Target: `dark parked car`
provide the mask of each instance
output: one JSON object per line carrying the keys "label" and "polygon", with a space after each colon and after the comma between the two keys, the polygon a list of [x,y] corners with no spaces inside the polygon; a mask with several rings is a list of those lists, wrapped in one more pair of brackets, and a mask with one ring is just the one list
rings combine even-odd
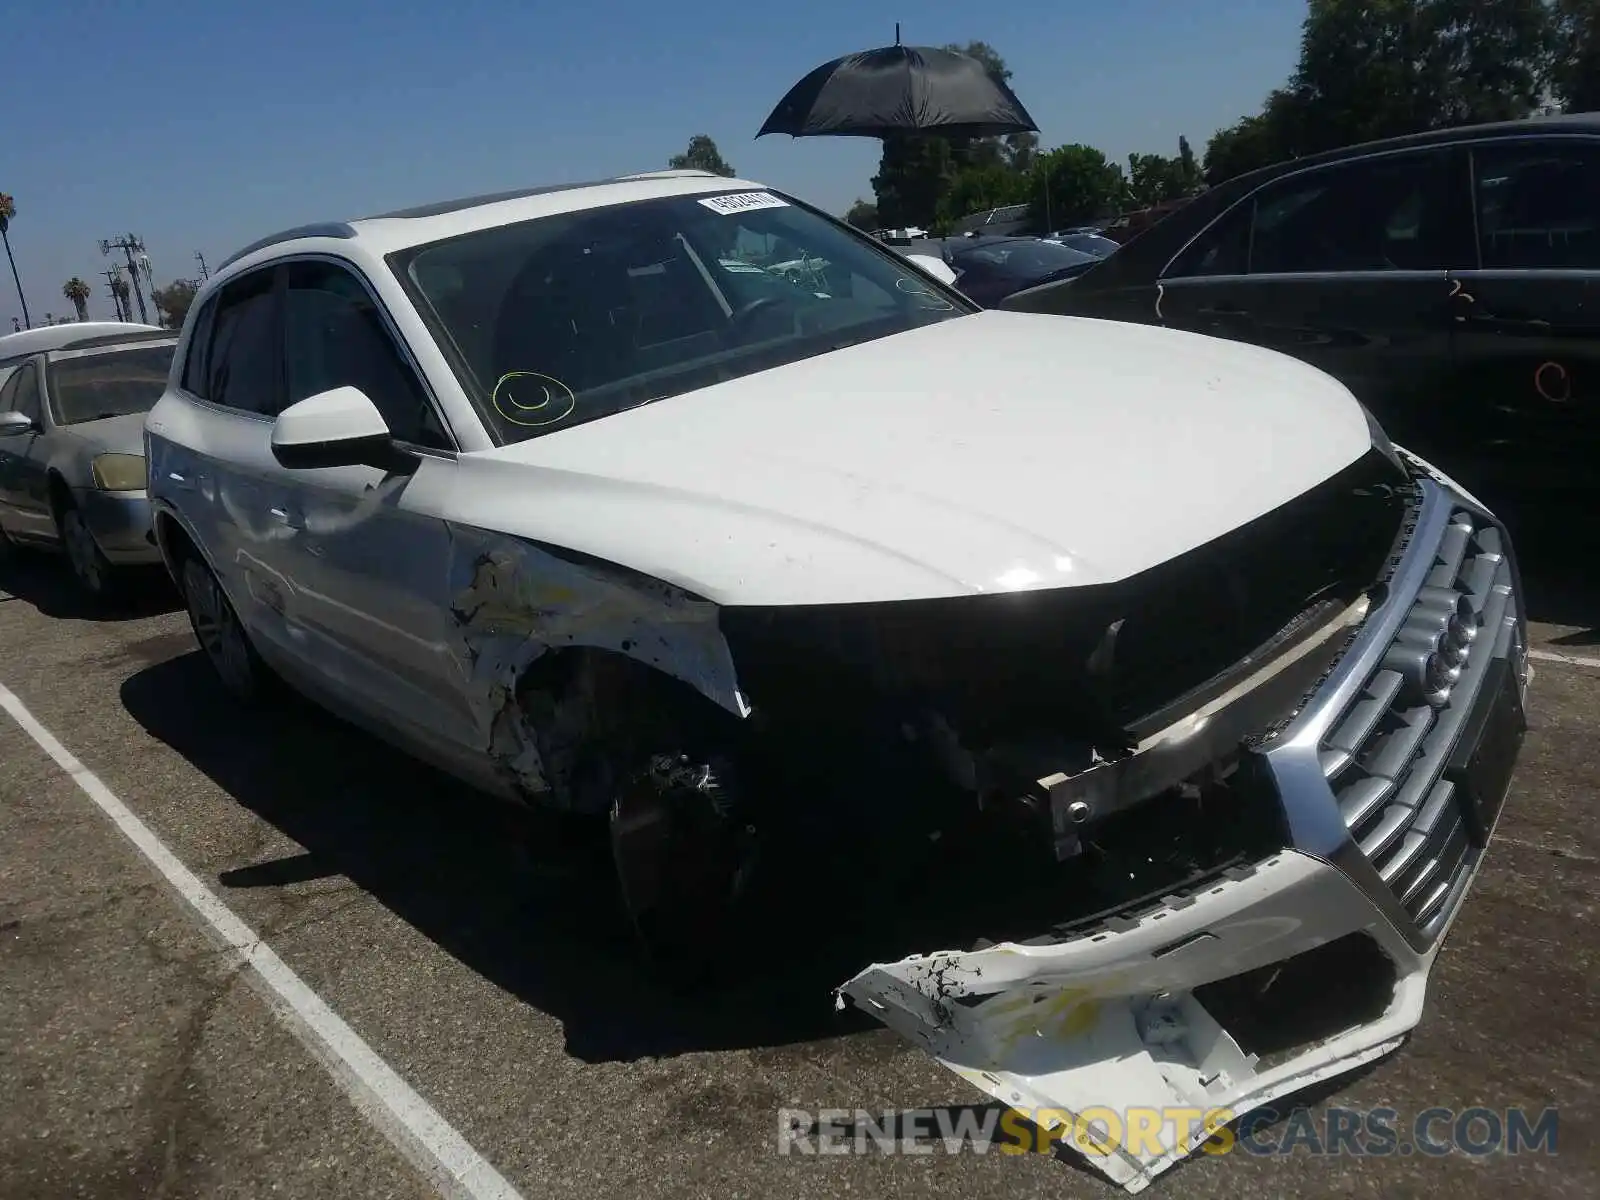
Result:
{"label": "dark parked car", "polygon": [[1600,477],[1600,171],[1600,114],[1582,114],[1452,129],[1352,147],[1267,168],[1214,187],[1126,244],[1115,255],[1069,284],[1039,287],[1009,298],[1001,307],[1162,324],[1257,344],[1297,356],[1336,376],[1373,410],[1394,439],[1501,497],[1528,483],[1586,486]]}
{"label": "dark parked car", "polygon": [[989,308],[1019,290],[1081,274],[1101,261],[1099,257],[1041,238],[1017,236],[949,238],[944,243],[944,260],[957,272],[956,287],[980,304]]}

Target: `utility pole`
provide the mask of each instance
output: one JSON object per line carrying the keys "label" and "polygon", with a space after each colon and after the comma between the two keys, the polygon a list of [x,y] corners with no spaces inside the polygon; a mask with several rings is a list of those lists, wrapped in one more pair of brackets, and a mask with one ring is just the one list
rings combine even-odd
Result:
{"label": "utility pole", "polygon": [[111,267],[99,273],[107,278],[108,291],[113,300],[115,316],[118,321],[127,321],[129,317],[124,308],[122,297],[124,285],[121,278],[121,267],[113,262]]}
{"label": "utility pole", "polygon": [[197,250],[193,256],[198,263],[202,273],[202,282],[209,279],[209,272],[203,252]]}
{"label": "utility pole", "polygon": [[139,268],[134,255],[144,253],[144,245],[138,236],[130,233],[113,239],[102,239],[100,244],[103,254],[109,256],[115,250],[122,250],[125,255],[133,292],[138,304],[142,324],[149,324],[149,318],[143,292],[139,283]]}

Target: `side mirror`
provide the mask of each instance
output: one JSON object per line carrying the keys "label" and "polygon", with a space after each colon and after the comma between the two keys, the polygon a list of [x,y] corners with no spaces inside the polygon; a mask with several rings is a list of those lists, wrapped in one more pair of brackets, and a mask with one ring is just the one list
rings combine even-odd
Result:
{"label": "side mirror", "polygon": [[420,460],[397,446],[381,413],[366,394],[354,386],[342,386],[310,396],[286,408],[276,417],[271,436],[271,451],[280,465],[293,470],[360,465],[372,466],[394,474],[411,474]]}
{"label": "side mirror", "polygon": [[24,414],[16,411],[5,411],[0,413],[0,437],[7,437],[21,435],[32,431],[36,428],[33,420]]}
{"label": "side mirror", "polygon": [[928,255],[914,254],[904,256],[908,261],[926,273],[946,284],[953,286],[957,276],[950,266],[941,259]]}

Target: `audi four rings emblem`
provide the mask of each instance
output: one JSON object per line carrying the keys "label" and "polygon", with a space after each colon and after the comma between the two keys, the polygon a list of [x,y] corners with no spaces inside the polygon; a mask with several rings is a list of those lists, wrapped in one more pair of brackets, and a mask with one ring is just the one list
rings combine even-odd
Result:
{"label": "audi four rings emblem", "polygon": [[1451,589],[1425,588],[1387,655],[1385,665],[1402,676],[1414,697],[1436,708],[1445,705],[1466,664],[1472,644],[1478,635],[1480,618],[1468,597]]}

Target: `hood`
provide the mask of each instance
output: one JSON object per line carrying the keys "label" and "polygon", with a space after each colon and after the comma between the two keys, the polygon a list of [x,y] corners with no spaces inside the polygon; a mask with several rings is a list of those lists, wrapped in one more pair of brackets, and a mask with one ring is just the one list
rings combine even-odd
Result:
{"label": "hood", "polygon": [[134,413],[59,427],[60,432],[84,444],[83,448],[90,454],[113,452],[143,456],[145,452],[143,437],[146,413]]}
{"label": "hood", "polygon": [[809,604],[928,598],[1117,581],[1206,543],[1303,493],[1357,459],[1371,444],[1365,414],[1342,384],[1293,358],[1255,347],[1171,330],[1078,318],[986,311],[797,362],[491,451],[465,455],[452,515],[466,523],[564,546],[665,579],[723,604]]}

